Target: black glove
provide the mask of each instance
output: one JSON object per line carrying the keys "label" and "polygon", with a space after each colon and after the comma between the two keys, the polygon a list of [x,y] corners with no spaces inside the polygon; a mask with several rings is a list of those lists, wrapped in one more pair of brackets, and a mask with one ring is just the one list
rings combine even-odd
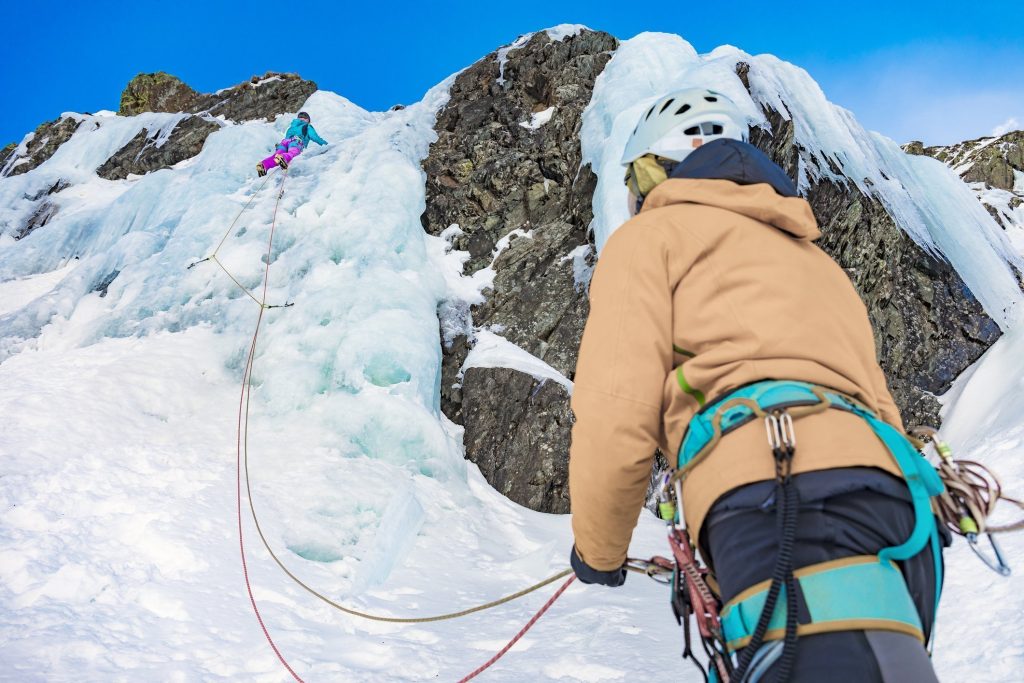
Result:
{"label": "black glove", "polygon": [[599,584],[611,587],[616,587],[620,586],[625,582],[627,573],[624,567],[609,571],[603,571],[597,570],[591,567],[584,562],[579,555],[574,545],[573,546],[570,559],[571,566],[579,580],[586,584]]}

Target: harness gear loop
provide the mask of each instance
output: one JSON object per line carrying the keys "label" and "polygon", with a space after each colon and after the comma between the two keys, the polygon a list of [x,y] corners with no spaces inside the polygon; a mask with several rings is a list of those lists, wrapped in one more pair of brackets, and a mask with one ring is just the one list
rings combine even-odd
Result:
{"label": "harness gear loop", "polygon": [[[775,461],[776,487],[775,498],[780,542],[775,565],[766,597],[752,634],[740,655],[734,674],[737,680],[742,681],[746,679],[754,659],[760,650],[768,633],[769,625],[775,616],[778,601],[782,598],[786,617],[783,635],[783,644],[779,659],[777,680],[783,681],[787,679],[795,661],[798,622],[796,582],[793,571],[793,556],[797,524],[798,496],[791,477],[793,457],[795,453],[796,437],[792,418],[785,408],[772,407],[765,418],[768,441]],[[726,649],[734,649],[727,642]]]}
{"label": "harness gear loop", "polygon": [[702,646],[709,659],[709,671],[715,680],[728,683],[732,673],[732,664],[725,648],[725,640],[719,615],[720,602],[705,580],[709,572],[708,568],[700,565],[696,558],[688,537],[674,524],[669,531],[668,539],[675,562],[675,570],[672,575],[672,608],[678,623],[682,624],[684,631],[684,645],[683,658],[691,659],[707,681],[709,677],[694,655],[691,644],[689,616],[694,615]]}

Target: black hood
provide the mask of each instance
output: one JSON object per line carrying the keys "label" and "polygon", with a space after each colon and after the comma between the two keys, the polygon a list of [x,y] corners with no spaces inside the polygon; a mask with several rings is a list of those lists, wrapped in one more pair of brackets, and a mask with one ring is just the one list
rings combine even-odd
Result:
{"label": "black hood", "polygon": [[778,165],[756,147],[741,141],[730,139],[717,139],[696,149],[672,170],[668,178],[697,179],[720,179],[732,181],[741,185],[750,185],[767,182],[779,195],[786,197],[797,197],[798,193],[793,182]]}

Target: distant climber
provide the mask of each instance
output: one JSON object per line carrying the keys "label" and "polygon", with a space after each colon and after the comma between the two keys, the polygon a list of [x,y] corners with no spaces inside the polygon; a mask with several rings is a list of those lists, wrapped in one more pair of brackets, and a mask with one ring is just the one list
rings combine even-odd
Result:
{"label": "distant climber", "polygon": [[905,437],[900,416],[879,366],[867,312],[845,272],[813,242],[821,236],[812,211],[783,170],[746,141],[747,119],[722,93],[695,88],[666,95],[644,112],[624,151],[631,219],[609,237],[593,274],[589,314],[581,344],[571,403],[575,416],[569,466],[574,545],[570,561],[580,581],[616,587],[624,583],[627,547],[643,504],[657,447],[676,465],[682,520],[671,511],[711,569],[721,611],[718,658],[731,681],[932,682],[936,680],[925,644],[933,627],[942,567],[942,537],[927,500],[942,483]]}
{"label": "distant climber", "polygon": [[302,153],[303,149],[312,141],[322,145],[329,144],[318,135],[312,125],[309,113],[301,112],[292,121],[283,139],[276,145],[275,153],[257,164],[257,172],[259,176],[264,176],[270,168],[276,165],[283,169],[287,169],[290,162],[297,156]]}

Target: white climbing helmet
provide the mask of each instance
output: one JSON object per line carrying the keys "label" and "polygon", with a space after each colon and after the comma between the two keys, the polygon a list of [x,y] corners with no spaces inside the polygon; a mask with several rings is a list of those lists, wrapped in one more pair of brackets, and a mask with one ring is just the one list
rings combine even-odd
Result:
{"label": "white climbing helmet", "polygon": [[649,153],[679,162],[695,149],[694,141],[698,139],[703,143],[720,138],[746,140],[748,128],[745,117],[731,100],[721,93],[703,88],[689,88],[668,94],[660,99],[644,113],[626,144],[621,163],[627,165]]}

